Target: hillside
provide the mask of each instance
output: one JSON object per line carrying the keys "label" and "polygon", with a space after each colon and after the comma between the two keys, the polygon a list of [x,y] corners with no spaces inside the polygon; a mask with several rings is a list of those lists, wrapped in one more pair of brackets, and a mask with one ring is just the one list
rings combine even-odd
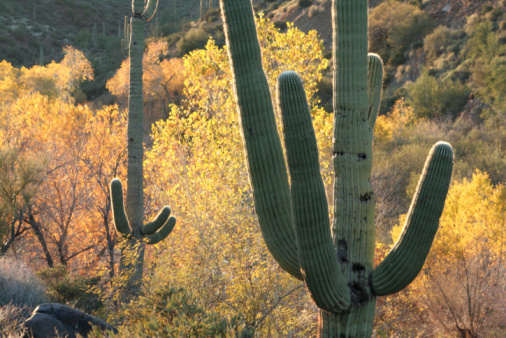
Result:
{"label": "hillside", "polygon": [[[41,47],[44,54],[44,64],[58,58],[60,52],[65,45],[72,45],[79,48],[85,49],[90,46],[93,32],[110,38],[119,37],[123,34],[123,18],[131,13],[131,1],[125,0],[112,0],[108,1],[94,0],[8,0],[2,2],[2,10],[0,14],[0,59],[4,59],[17,66],[29,66],[39,63]],[[193,0],[183,1],[173,0],[160,1],[157,19],[161,22],[170,20],[172,15],[177,16],[179,20],[188,20],[198,16],[199,0]]]}

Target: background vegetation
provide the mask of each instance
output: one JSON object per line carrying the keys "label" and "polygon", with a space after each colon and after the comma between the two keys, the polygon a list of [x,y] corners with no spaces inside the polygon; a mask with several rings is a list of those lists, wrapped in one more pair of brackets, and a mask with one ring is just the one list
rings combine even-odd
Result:
{"label": "background vegetation", "polygon": [[[206,335],[311,336],[316,325],[316,311],[302,285],[283,273],[266,250],[258,228],[244,161],[221,22],[216,2],[205,1],[202,14],[198,1],[165,1],[150,26],[144,59],[145,139],[146,219],[154,216],[154,206],[170,204],[179,221],[169,239],[147,250],[143,297],[128,306],[118,304],[118,264],[121,241],[112,228],[108,183],[114,176],[125,180],[126,114],[129,61],[121,50],[122,18],[129,4],[119,1],[82,1],[8,2],[0,18],[0,95],[0,288],[0,335],[9,333],[37,304],[48,300],[70,304],[118,325],[122,336],[201,336]],[[385,254],[399,230],[427,153],[434,141],[447,140],[455,149],[454,178],[435,243],[422,274],[405,292],[379,300],[375,322],[375,336],[504,336],[504,247],[506,160],[506,15],[502,1],[457,1],[449,12],[436,1],[370,1],[370,50],[381,55],[386,65],[382,108],[375,127],[373,177],[377,206],[378,261]],[[329,198],[331,194],[331,140],[332,118],[329,105],[329,57],[316,31],[305,32],[288,22],[267,19],[293,10],[315,18],[327,0],[301,1],[273,1],[255,1],[256,10],[265,12],[257,20],[265,70],[273,91],[276,76],[285,69],[295,69],[304,79],[320,149],[320,160]],[[94,17],[95,22],[65,19]]]}

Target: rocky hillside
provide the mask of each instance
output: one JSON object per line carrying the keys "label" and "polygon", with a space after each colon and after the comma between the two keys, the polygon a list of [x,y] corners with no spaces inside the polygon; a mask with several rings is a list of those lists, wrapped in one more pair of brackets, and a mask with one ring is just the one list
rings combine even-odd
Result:
{"label": "rocky hillside", "polygon": [[[123,18],[131,13],[131,0],[3,0],[1,4],[0,19],[0,60],[6,60],[17,66],[30,66],[39,62],[42,51],[44,63],[57,59],[64,45],[72,45],[81,49],[97,46],[99,39],[106,40],[100,43],[104,44],[111,43],[111,38],[120,38],[123,32]],[[199,0],[165,0],[159,2],[159,11],[157,17],[160,27],[163,23],[169,24],[171,20],[189,20],[199,15]]]}
{"label": "rocky hillside", "polygon": [[[318,31],[327,48],[330,48],[332,41],[331,18],[331,0],[312,0],[310,6],[306,7],[300,7],[297,0],[283,2],[273,13],[271,16],[274,20],[294,22],[295,26],[306,32],[313,29]],[[421,7],[434,22],[436,26],[441,25],[456,29],[461,29],[466,22],[466,18],[475,13],[479,12],[482,7],[487,5],[491,5],[495,7],[504,5],[502,0],[423,0]],[[383,1],[379,0],[370,0],[369,4],[372,9]],[[410,3],[414,1],[398,1]]]}

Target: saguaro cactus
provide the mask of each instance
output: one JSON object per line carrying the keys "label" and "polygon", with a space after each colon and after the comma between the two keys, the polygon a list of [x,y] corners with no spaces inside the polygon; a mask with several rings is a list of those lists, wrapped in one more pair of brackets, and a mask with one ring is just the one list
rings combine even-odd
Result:
{"label": "saguaro cactus", "polygon": [[111,183],[111,202],[113,209],[114,223],[118,232],[128,239],[125,250],[129,250],[133,255],[133,259],[123,253],[121,257],[120,270],[127,273],[128,279],[122,299],[126,301],[138,293],[142,276],[144,257],[144,243],[153,244],[162,240],[168,236],[174,227],[176,221],[174,217],[169,217],[171,210],[165,206],[153,222],[143,225],[144,207],[143,182],[143,138],[144,134],[143,117],[143,87],[142,78],[143,74],[142,61],[144,50],[144,32],[145,22],[150,20],[154,16],[158,4],[158,0],[132,0],[132,9],[133,15],[130,20],[130,24],[126,25],[130,31],[125,34],[125,45],[128,44],[130,59],[130,86],[128,107],[129,111],[128,116],[127,140],[128,144],[127,183],[126,203],[123,205],[123,195],[121,182],[115,178]]}
{"label": "saguaro cactus", "polygon": [[366,337],[371,335],[376,296],[385,295],[396,292],[408,285],[416,276],[422,267],[436,232],[451,178],[454,151],[448,143],[440,142],[433,147],[427,160],[400,239],[382,263],[375,270],[373,266],[375,236],[374,219],[374,196],[370,180],[372,164],[372,132],[379,106],[383,70],[381,59],[376,55],[367,53],[367,0],[333,0],[334,114],[333,158],[335,175],[334,184],[334,218],[331,224],[318,161],[318,152],[308,107],[300,78],[293,72],[282,73],[278,81],[278,103],[282,116],[288,167],[291,179],[290,186],[279,136],[277,132],[269,88],[261,62],[260,52],[250,0],[220,0],[238,108],[256,211],[266,244],[281,267],[298,279],[304,280],[313,299],[321,310],[319,316],[319,335],[326,337]]}

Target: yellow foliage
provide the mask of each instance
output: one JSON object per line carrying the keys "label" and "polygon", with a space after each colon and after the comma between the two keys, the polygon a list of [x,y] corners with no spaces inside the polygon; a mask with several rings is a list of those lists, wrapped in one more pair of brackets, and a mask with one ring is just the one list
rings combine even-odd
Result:
{"label": "yellow foliage", "polygon": [[[191,289],[200,299],[200,303],[226,316],[242,315],[248,325],[255,326],[260,336],[289,335],[307,336],[314,327],[316,313],[302,285],[280,269],[266,248],[256,219],[246,166],[243,156],[243,147],[226,51],[217,47],[212,39],[204,49],[194,51],[183,58],[186,98],[181,106],[172,105],[168,120],[158,122],[153,130],[153,146],[146,154],[147,197],[156,205],[160,203],[172,205],[178,216],[178,225],[167,243],[158,244],[156,253],[158,265],[163,268],[157,270],[154,280]],[[316,82],[326,64],[323,59],[321,45],[315,33],[305,34],[291,26],[286,33],[281,33],[268,21],[261,16],[258,21],[258,30],[263,49],[264,65],[274,94],[275,78],[284,70],[293,69],[302,75],[310,102],[314,96]],[[319,141],[328,147],[332,126],[331,116],[321,109],[314,108],[313,113]]]}
{"label": "yellow foliage", "polygon": [[[175,58],[169,59],[165,58],[168,53],[168,43],[162,40],[158,40],[149,43],[143,58],[143,85],[144,103],[154,105],[155,108],[149,106],[149,112],[154,111],[161,110],[165,119],[168,114],[168,105],[175,102],[182,93],[184,80],[183,73],[183,64],[181,59]],[[109,91],[118,98],[121,103],[126,106],[129,92],[129,83],[130,59],[126,59],[113,77],[107,82],[106,86]]]}
{"label": "yellow foliage", "polygon": [[[450,188],[443,213],[440,220],[440,226],[423,271],[411,286],[410,299],[418,302],[426,317],[425,330],[434,334],[448,335],[457,333],[461,330],[465,330],[472,336],[494,336],[505,330],[500,326],[506,286],[501,265],[503,259],[504,233],[506,214],[506,189],[501,185],[493,187],[487,174],[476,170],[471,180],[465,179],[461,182],[453,182]],[[401,224],[392,229],[392,238],[396,240],[402,228]]]}
{"label": "yellow foliage", "polygon": [[93,80],[93,70],[90,63],[85,57],[84,53],[71,47],[67,46],[63,50],[65,56],[60,63],[55,63],[54,61],[46,66],[40,66],[36,65],[31,68],[26,68],[16,69],[9,63],[3,60],[0,64],[0,95],[3,99],[3,103],[9,103],[22,96],[37,92],[52,99],[57,98],[70,103],[74,101],[72,97],[81,82],[85,80]]}
{"label": "yellow foliage", "polygon": [[407,104],[403,98],[400,98],[394,105],[391,112],[387,115],[381,115],[377,118],[374,130],[374,138],[375,142],[386,143],[392,142],[401,137],[406,130],[407,127],[417,122],[415,114],[412,108]]}

